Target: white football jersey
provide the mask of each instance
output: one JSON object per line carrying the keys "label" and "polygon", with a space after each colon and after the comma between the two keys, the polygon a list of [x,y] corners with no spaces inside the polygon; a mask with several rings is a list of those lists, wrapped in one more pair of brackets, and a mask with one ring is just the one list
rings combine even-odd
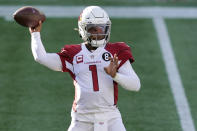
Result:
{"label": "white football jersey", "polygon": [[73,104],[73,111],[80,113],[92,113],[106,111],[116,107],[117,102],[118,98],[118,86],[116,82],[104,71],[104,67],[106,67],[110,64],[109,57],[114,57],[114,54],[117,54],[119,59],[120,64],[119,67],[123,64],[128,60],[132,62],[134,61],[129,46],[122,42],[117,43],[109,43],[104,47],[98,47],[95,51],[91,52],[87,49],[84,43],[79,45],[66,45],[61,51],[58,55],[59,55],[62,63],[62,72],[69,72],[74,81],[75,93],[75,98]]}

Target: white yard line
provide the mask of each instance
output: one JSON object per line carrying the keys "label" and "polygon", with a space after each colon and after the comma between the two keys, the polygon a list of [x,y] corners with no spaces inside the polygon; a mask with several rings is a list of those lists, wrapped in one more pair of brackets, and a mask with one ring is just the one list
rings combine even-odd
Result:
{"label": "white yard line", "polygon": [[172,49],[171,44],[165,22],[163,19],[164,18],[154,18],[153,20],[158,37],[159,42],[166,69],[171,89],[173,94],[177,109],[183,131],[195,131],[195,129],[194,125],[190,111],[189,105],[186,97],[179,73],[177,66],[175,57]]}
{"label": "white yard line", "polygon": [[[197,8],[185,7],[119,7],[105,6],[104,9],[109,13],[110,17],[115,18],[154,18],[160,16],[158,17],[169,18],[197,18]],[[84,6],[34,6],[39,9],[45,13],[47,17],[78,17]],[[0,6],[0,17],[2,17],[11,18],[13,13],[19,8],[22,6]]]}
{"label": "white yard line", "polygon": [[[109,6],[107,7],[103,7],[109,14],[111,18],[152,18],[157,32],[164,61],[171,89],[173,94],[181,124],[183,131],[195,131],[195,129],[194,125],[190,111],[189,105],[187,100],[179,73],[178,69],[177,68],[176,62],[171,45],[166,26],[164,21],[163,18],[182,18],[186,19],[191,18],[197,18],[197,8],[185,7],[129,7],[113,7]],[[47,18],[52,18],[73,17],[78,17],[80,13],[84,7],[82,6],[34,6],[39,9],[46,14]],[[12,15],[15,11],[16,10],[22,6],[0,6],[0,17],[4,17],[7,20],[13,20]]]}

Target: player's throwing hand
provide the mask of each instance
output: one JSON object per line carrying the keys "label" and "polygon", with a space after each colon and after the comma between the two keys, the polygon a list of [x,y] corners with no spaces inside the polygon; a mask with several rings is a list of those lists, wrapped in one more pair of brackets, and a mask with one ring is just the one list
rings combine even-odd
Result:
{"label": "player's throwing hand", "polygon": [[29,29],[30,33],[37,32],[41,32],[42,25],[42,21],[39,21],[39,25],[36,27],[30,27]]}
{"label": "player's throwing hand", "polygon": [[115,77],[117,70],[118,66],[119,66],[118,62],[118,58],[116,53],[113,58],[109,57],[110,61],[110,63],[108,67],[104,67],[105,72],[113,78]]}

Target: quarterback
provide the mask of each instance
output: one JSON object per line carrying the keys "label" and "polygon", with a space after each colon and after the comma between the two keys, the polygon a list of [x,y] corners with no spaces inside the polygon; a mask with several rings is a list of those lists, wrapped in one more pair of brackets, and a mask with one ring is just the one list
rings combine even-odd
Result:
{"label": "quarterback", "polygon": [[35,60],[41,64],[55,71],[60,71],[69,73],[73,80],[74,85],[75,89],[75,97],[71,113],[72,120],[68,131],[126,131],[126,130],[122,121],[121,115],[117,107],[118,95],[118,83],[127,90],[132,91],[139,91],[140,87],[140,81],[138,77],[130,64],[135,61],[134,60],[129,46],[123,42],[109,43],[111,27],[111,22],[108,15],[101,7],[95,6],[87,6],[82,12],[79,17],[78,22],[78,31],[84,43],[73,45],[66,45],[62,48],[60,52],[56,53],[47,53],[42,43],[40,34],[42,23],[40,22],[38,26],[34,28],[29,28],[31,35],[31,46],[33,55]]}

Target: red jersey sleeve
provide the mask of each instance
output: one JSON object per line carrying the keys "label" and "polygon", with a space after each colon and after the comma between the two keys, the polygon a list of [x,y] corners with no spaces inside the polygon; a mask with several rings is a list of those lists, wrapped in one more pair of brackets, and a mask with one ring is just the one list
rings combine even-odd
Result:
{"label": "red jersey sleeve", "polygon": [[120,68],[127,60],[131,60],[130,61],[132,64],[134,61],[134,57],[133,59],[132,53],[130,48],[126,43],[122,42],[118,42],[116,43],[108,43],[106,46],[106,50],[108,50],[114,57],[114,54],[117,54],[119,60],[121,61],[118,68]]}
{"label": "red jersey sleeve", "polygon": [[67,67],[66,66],[66,61],[70,63],[71,64],[73,64],[73,59],[75,55],[79,52],[80,52],[81,48],[81,46],[79,45],[65,45],[61,50],[61,51],[57,53],[60,57],[62,65],[62,70],[63,72],[67,72],[69,71]]}

